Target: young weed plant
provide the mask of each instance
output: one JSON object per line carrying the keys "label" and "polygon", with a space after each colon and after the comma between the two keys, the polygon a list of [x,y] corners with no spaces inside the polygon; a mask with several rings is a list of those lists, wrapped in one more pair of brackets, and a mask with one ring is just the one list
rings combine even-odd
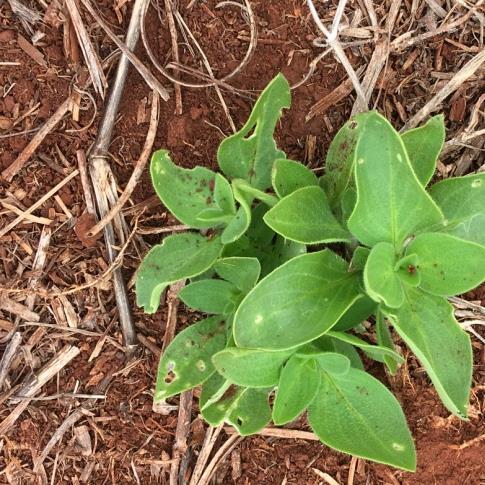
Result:
{"label": "young weed plant", "polygon": [[[485,173],[447,179],[428,187],[445,138],[443,116],[434,116],[423,126],[400,134],[377,111],[356,115],[339,130],[328,151],[324,175],[319,178],[301,163],[287,159],[272,137],[283,108],[290,107],[290,88],[285,78],[280,74],[264,89],[243,129],[222,141],[217,156],[222,175],[200,166],[189,170],[174,165],[165,149],[154,153],[151,165],[152,184],[164,205],[192,231],[167,237],[147,254],[139,269],[136,286],[138,304],[151,314],[157,310],[163,289],[179,280],[190,280],[178,295],[187,306],[209,315],[178,334],[160,359],[154,400],[158,402],[197,386],[202,386],[199,406],[204,419],[214,427],[226,421],[242,435],[254,434],[271,422],[282,426],[307,411],[309,424],[324,444],[340,451],[413,472],[416,466],[415,447],[399,402],[384,385],[365,371],[358,351],[384,364],[392,375],[404,360],[394,346],[390,326],[419,359],[445,406],[455,415],[466,420],[472,372],[472,351],[468,335],[459,327],[447,297],[468,291],[485,280]],[[376,345],[362,339],[362,321],[373,321]]]}

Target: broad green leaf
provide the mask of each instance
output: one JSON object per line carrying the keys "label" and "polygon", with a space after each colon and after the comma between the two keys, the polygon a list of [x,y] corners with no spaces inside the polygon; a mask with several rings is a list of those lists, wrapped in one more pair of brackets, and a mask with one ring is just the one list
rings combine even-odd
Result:
{"label": "broad green leaf", "polygon": [[224,320],[218,317],[211,317],[193,324],[178,334],[163,354],[159,363],[154,401],[159,402],[169,397],[197,386],[207,380],[215,370],[211,358],[216,353],[223,349],[226,344],[226,334]]}
{"label": "broad green leaf", "polygon": [[214,265],[214,269],[220,277],[233,284],[241,291],[245,293],[249,292],[255,285],[260,276],[261,267],[257,258],[239,257],[230,257],[218,260]]}
{"label": "broad green leaf", "polygon": [[277,233],[288,239],[305,244],[315,244],[327,242],[350,241],[350,235],[338,222],[331,212],[324,192],[319,186],[300,188],[283,199],[265,214],[264,221]]}
{"label": "broad green leaf", "polygon": [[[376,318],[376,331],[377,341],[379,346],[386,347],[394,351],[395,347],[389,328],[381,311],[379,311]],[[392,375],[396,374],[398,366],[398,362],[392,357],[384,354],[383,359],[389,371]]]}
{"label": "broad green leaf", "polygon": [[284,362],[292,353],[292,351],[269,352],[259,350],[233,347],[225,349],[213,356],[212,360],[218,372],[232,383],[245,387],[263,388],[273,386],[277,384],[279,379],[280,370]]}
{"label": "broad green leaf", "polygon": [[338,208],[342,197],[347,188],[353,186],[353,175],[355,159],[354,155],[357,141],[361,132],[362,125],[358,119],[354,118],[345,123],[336,135],[331,143],[327,154],[325,167],[326,171],[325,175],[321,178],[321,184],[325,190],[332,208]]}
{"label": "broad green leaf", "polygon": [[221,235],[221,240],[224,245],[232,243],[238,240],[244,233],[247,229],[249,225],[250,221],[250,213],[248,205],[241,205],[232,219],[228,223]]}
{"label": "broad green leaf", "polygon": [[405,301],[402,307],[396,310],[384,310],[397,332],[418,358],[430,377],[445,406],[453,413],[466,419],[472,371],[472,351],[469,336],[460,327],[454,318],[452,305],[443,298],[426,293],[421,290],[408,287],[405,291],[406,295]]}
{"label": "broad green leaf", "polygon": [[353,253],[352,258],[350,264],[350,270],[363,270],[367,261],[368,257],[370,253],[370,249],[362,246],[358,246]]}
{"label": "broad green leaf", "polygon": [[379,381],[363,371],[351,368],[347,374],[340,376],[323,373],[319,391],[309,407],[308,412],[309,423],[314,431],[323,442],[334,449],[360,457],[411,471],[416,469],[416,455],[412,438],[399,403],[389,390]]}
{"label": "broad green leaf", "polygon": [[206,228],[214,225],[213,221],[202,221],[197,218],[198,214],[207,209],[219,209],[214,200],[214,187],[216,174],[207,168],[199,167],[192,169],[185,169],[177,166],[171,161],[168,151],[160,150],[153,153],[150,169],[152,182],[156,192],[163,203],[178,220],[192,228]]}
{"label": "broad green leaf", "polygon": [[364,282],[366,290],[370,297],[377,302],[383,302],[388,306],[392,308],[397,308],[403,303],[404,295],[400,278],[395,270],[396,258],[395,250],[391,243],[382,242],[375,245],[372,249],[368,257],[364,270]]}
{"label": "broad green leaf", "polygon": [[408,254],[399,260],[396,264],[395,269],[397,274],[402,281],[407,284],[411,286],[416,287],[420,285],[421,279],[421,274],[419,264],[419,257],[415,254]]}
{"label": "broad green leaf", "polygon": [[421,185],[412,169],[401,138],[388,121],[375,111],[358,115],[356,119],[362,129],[355,151],[356,162],[354,167],[357,189],[357,202],[354,210],[348,221],[348,228],[361,243],[371,247],[380,242],[390,242],[398,251],[407,237],[442,221],[442,213]]}
{"label": "broad green leaf", "polygon": [[247,194],[242,192],[237,184],[233,184],[232,189],[235,198],[240,205],[232,219],[228,223],[221,235],[221,241],[224,245],[232,243],[238,240],[249,228],[251,221],[251,205],[253,201],[252,197]]}
{"label": "broad green leaf", "polygon": [[301,188],[309,186],[318,186],[318,180],[316,176],[312,171],[302,164],[293,160],[279,159],[274,162],[272,172],[272,186],[279,198],[283,198]]}
{"label": "broad green leaf", "polygon": [[231,407],[230,411],[226,417],[226,421],[234,427],[241,436],[246,436],[257,433],[267,425],[271,419],[271,409],[269,403],[269,391],[266,389],[245,388],[238,398],[235,406]]}
{"label": "broad green leaf", "polygon": [[237,346],[270,350],[280,350],[289,349],[313,340],[329,330],[360,295],[358,275],[348,272],[347,263],[329,249],[296,257],[281,266],[260,281],[241,303],[235,315],[234,328],[234,335]]}
{"label": "broad green leaf", "polygon": [[448,234],[440,233],[426,233],[418,236],[408,247],[408,252],[417,255],[419,259],[420,287],[424,290],[435,295],[448,296],[464,293],[476,287],[485,280],[485,247],[478,244],[460,239]]}
{"label": "broad green leaf", "polygon": [[161,244],[152,248],[144,258],[137,273],[136,285],[137,305],[144,307],[145,313],[153,313],[157,310],[163,290],[170,284],[180,280],[201,274],[210,268],[219,256],[222,250],[221,240],[217,237],[210,240],[194,233],[184,233],[166,237]]}
{"label": "broad green leaf", "polygon": [[479,173],[462,177],[450,178],[442,181],[434,185],[430,188],[430,194],[437,203],[443,212],[446,219],[446,226],[443,230],[448,233],[463,239],[469,240],[480,244],[485,245],[485,173]]}
{"label": "broad green leaf", "polygon": [[[241,387],[234,385],[227,386],[227,381],[216,372],[203,386],[201,396],[199,403],[202,415],[207,422],[213,426],[217,426],[221,424],[225,421],[234,426],[241,435],[247,435],[255,433],[259,431],[267,425],[271,418],[271,410],[268,403],[268,389],[254,389]],[[214,403],[209,401],[214,396]],[[222,391],[222,396],[218,396]]]}
{"label": "broad green leaf", "polygon": [[271,186],[271,172],[274,160],[286,158],[284,152],[277,149],[273,136],[276,124],[281,114],[282,109],[290,106],[291,97],[289,84],[283,75],[279,74],[269,83],[256,102],[249,118],[240,131],[222,141],[217,153],[218,163],[223,172],[231,179],[240,178],[247,180],[256,188],[264,190]]}
{"label": "broad green leaf", "polygon": [[432,178],[436,168],[436,163],[445,141],[445,128],[443,115],[438,115],[431,118],[422,126],[404,132],[401,137],[406,149],[411,164],[418,179],[423,186],[426,186]]}
{"label": "broad green leaf", "polygon": [[343,374],[347,372],[351,364],[350,359],[340,353],[332,351],[334,350],[333,341],[325,336],[308,344],[304,345],[296,350],[296,355],[299,357],[307,358],[315,360],[320,366],[324,370],[331,373]]}
{"label": "broad green leaf", "polygon": [[331,352],[324,352],[314,357],[318,363],[322,370],[331,374],[336,374],[341,375],[345,374],[349,371],[351,364],[351,360],[344,355],[339,353]]}
{"label": "broad green leaf", "polygon": [[370,344],[367,342],[353,335],[347,333],[330,331],[325,335],[339,340],[340,340],[361,349],[366,353],[374,357],[371,358],[379,357],[374,360],[382,360],[385,355],[392,357],[396,361],[400,363],[404,361],[402,357],[392,349],[384,346]]}
{"label": "broad green leaf", "polygon": [[377,303],[366,295],[362,294],[342,316],[332,329],[336,331],[344,331],[357,326],[369,318],[374,313],[377,306]]}
{"label": "broad green leaf", "polygon": [[297,418],[306,409],[317,393],[320,381],[320,373],[315,360],[299,357],[295,355],[291,357],[282,369],[273,406],[272,419],[275,425],[283,425]]}
{"label": "broad green leaf", "polygon": [[178,296],[188,307],[210,314],[223,314],[229,303],[235,303],[236,299],[240,292],[233,284],[226,281],[214,279],[207,279],[194,282],[181,289]]}

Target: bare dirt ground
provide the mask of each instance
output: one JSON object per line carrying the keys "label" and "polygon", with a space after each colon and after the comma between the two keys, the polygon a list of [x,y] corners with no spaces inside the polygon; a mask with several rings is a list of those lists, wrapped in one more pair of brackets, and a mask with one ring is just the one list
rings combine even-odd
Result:
{"label": "bare dirt ground", "polygon": [[[3,356],[18,338],[18,345],[4,377],[0,374],[0,483],[17,484],[45,483],[134,484],[168,483],[174,459],[181,450],[183,456],[175,476],[179,483],[188,483],[209,431],[198,416],[196,398],[191,408],[189,432],[176,448],[177,409],[164,416],[151,410],[154,378],[168,320],[181,328],[196,317],[175,302],[154,316],[144,315],[134,304],[132,277],[144,253],[176,224],[154,197],[146,170],[122,213],[130,230],[135,230],[123,252],[122,265],[140,345],[132,359],[126,361],[104,239],[85,240],[93,221],[87,213],[86,192],[77,173],[79,149],[88,153],[96,137],[105,101],[89,84],[84,56],[71,18],[73,1],[0,1],[0,287],[0,351]],[[179,29],[181,17],[205,54],[216,78],[226,76],[243,60],[251,34],[249,20],[257,27],[257,47],[240,72],[221,87],[225,110],[214,88],[181,88],[181,112],[177,111],[175,86],[155,70],[141,41],[135,53],[170,93],[169,101],[162,101],[154,148],[169,148],[175,161],[187,167],[201,165],[216,168],[215,151],[222,137],[243,124],[258,93],[279,70],[294,84],[310,76],[293,91],[292,107],[284,115],[276,133],[279,145],[293,158],[321,168],[329,142],[350,114],[356,98],[344,69],[329,52],[312,70],[312,61],[325,49],[312,44],[319,34],[302,0],[250,1],[255,15],[250,19],[234,4],[218,6],[214,0],[182,1],[173,11],[179,39],[174,50],[166,10],[171,0],[151,4],[145,22],[150,47],[162,66],[174,61],[177,50],[180,63],[206,74],[201,57],[189,34]],[[485,14],[482,1],[414,0],[349,0],[340,34],[348,58],[361,77],[374,72],[363,84],[371,94],[369,106],[378,108],[399,127],[413,123],[415,114],[427,116],[429,105],[445,113],[448,143],[438,166],[436,179],[473,172],[484,168],[484,38]],[[381,367],[368,362],[370,371],[390,387],[402,404],[417,444],[419,465],[416,475],[339,454],[297,432],[309,430],[303,420],[289,425],[284,437],[257,436],[240,440],[223,429],[215,441],[209,458],[215,465],[211,478],[197,483],[280,484],[335,483],[362,484],[477,484],[485,482],[484,438],[485,434],[485,348],[478,335],[472,335],[476,361],[468,423],[449,416],[415,357],[401,344],[406,363],[395,377],[387,376]],[[131,67],[109,150],[109,163],[122,192],[142,151],[149,125],[152,91],[138,71]],[[91,4],[119,39],[124,39],[134,2],[129,0],[102,0]],[[83,24],[101,63],[117,51],[115,44],[79,1],[78,7]],[[463,297],[462,320],[484,320],[485,291],[483,287]],[[28,145],[68,98],[66,109],[31,152]],[[330,25],[337,4],[319,3],[320,16]],[[37,388],[31,376],[43,376],[52,358],[57,366]],[[103,72],[110,80],[118,59],[116,55]],[[200,82],[199,78],[170,70],[186,82]],[[23,17],[18,5],[34,9]],[[20,158],[26,162],[17,170],[12,169]],[[221,460],[217,452],[228,449]]]}

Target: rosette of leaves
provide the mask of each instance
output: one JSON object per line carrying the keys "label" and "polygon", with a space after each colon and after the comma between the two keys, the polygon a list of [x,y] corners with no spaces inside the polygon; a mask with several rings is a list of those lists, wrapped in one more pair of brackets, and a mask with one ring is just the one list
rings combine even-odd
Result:
{"label": "rosette of leaves", "polygon": [[[301,163],[287,159],[272,137],[283,108],[290,107],[290,86],[280,74],[264,89],[243,129],[222,141],[218,151],[219,174],[201,166],[188,170],[174,164],[165,150],[155,152],[151,165],[152,184],[163,203],[190,231],[165,238],[147,254],[139,269],[136,286],[138,304],[151,314],[157,310],[163,290],[177,280],[189,280],[178,296],[188,306],[208,316],[182,330],[161,357],[154,400],[159,402],[196,386],[203,386],[199,404],[202,415],[211,426],[229,422],[242,435],[256,433],[270,422],[283,426],[307,411],[309,424],[324,444],[347,453],[408,470],[416,469],[415,446],[399,403],[386,386],[365,371],[360,355],[382,362],[392,374],[403,360],[395,347],[391,330],[412,350],[429,376],[444,405],[454,414],[466,420],[472,369],[472,353],[469,337],[458,325],[447,297],[466,292],[485,280],[485,173],[447,179],[429,187],[444,140],[444,117],[438,115],[419,128],[400,134],[377,111],[357,115],[341,128],[328,150],[324,175],[319,178]],[[372,323],[373,344],[362,337],[363,321]]]}

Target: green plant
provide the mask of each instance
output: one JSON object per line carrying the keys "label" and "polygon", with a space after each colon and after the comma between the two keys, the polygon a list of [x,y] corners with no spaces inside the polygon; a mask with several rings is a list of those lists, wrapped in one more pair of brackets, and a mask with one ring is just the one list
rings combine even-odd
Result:
{"label": "green plant", "polygon": [[[276,146],[273,133],[282,109],[290,106],[290,89],[284,77],[278,74],[261,95],[243,129],[221,142],[217,159],[224,176],[202,167],[189,170],[174,165],[165,150],[155,152],[151,165],[152,182],[163,203],[182,223],[206,233],[192,232],[170,236],[148,253],[139,270],[136,287],[138,304],[151,314],[157,310],[163,289],[182,278],[191,280],[178,294],[186,305],[210,316],[180,331],[160,360],[154,401],[160,401],[201,384],[200,411],[209,424],[231,423],[242,436],[257,432],[271,420],[277,425],[288,423],[307,410],[309,423],[322,442],[338,450],[412,471],[416,465],[414,444],[398,401],[382,383],[365,372],[357,349],[395,373],[403,358],[394,348],[390,325],[410,348],[426,370],[445,406],[455,415],[466,419],[472,368],[472,353],[469,338],[455,320],[448,296],[462,293],[481,283],[485,277],[485,173],[444,180],[426,190],[444,141],[443,116],[432,117],[424,126],[399,135],[385,118],[374,111],[357,115],[341,128],[328,150],[325,175],[320,178],[302,164],[288,159]],[[366,319],[373,320],[377,344],[371,344],[358,336]]]}

